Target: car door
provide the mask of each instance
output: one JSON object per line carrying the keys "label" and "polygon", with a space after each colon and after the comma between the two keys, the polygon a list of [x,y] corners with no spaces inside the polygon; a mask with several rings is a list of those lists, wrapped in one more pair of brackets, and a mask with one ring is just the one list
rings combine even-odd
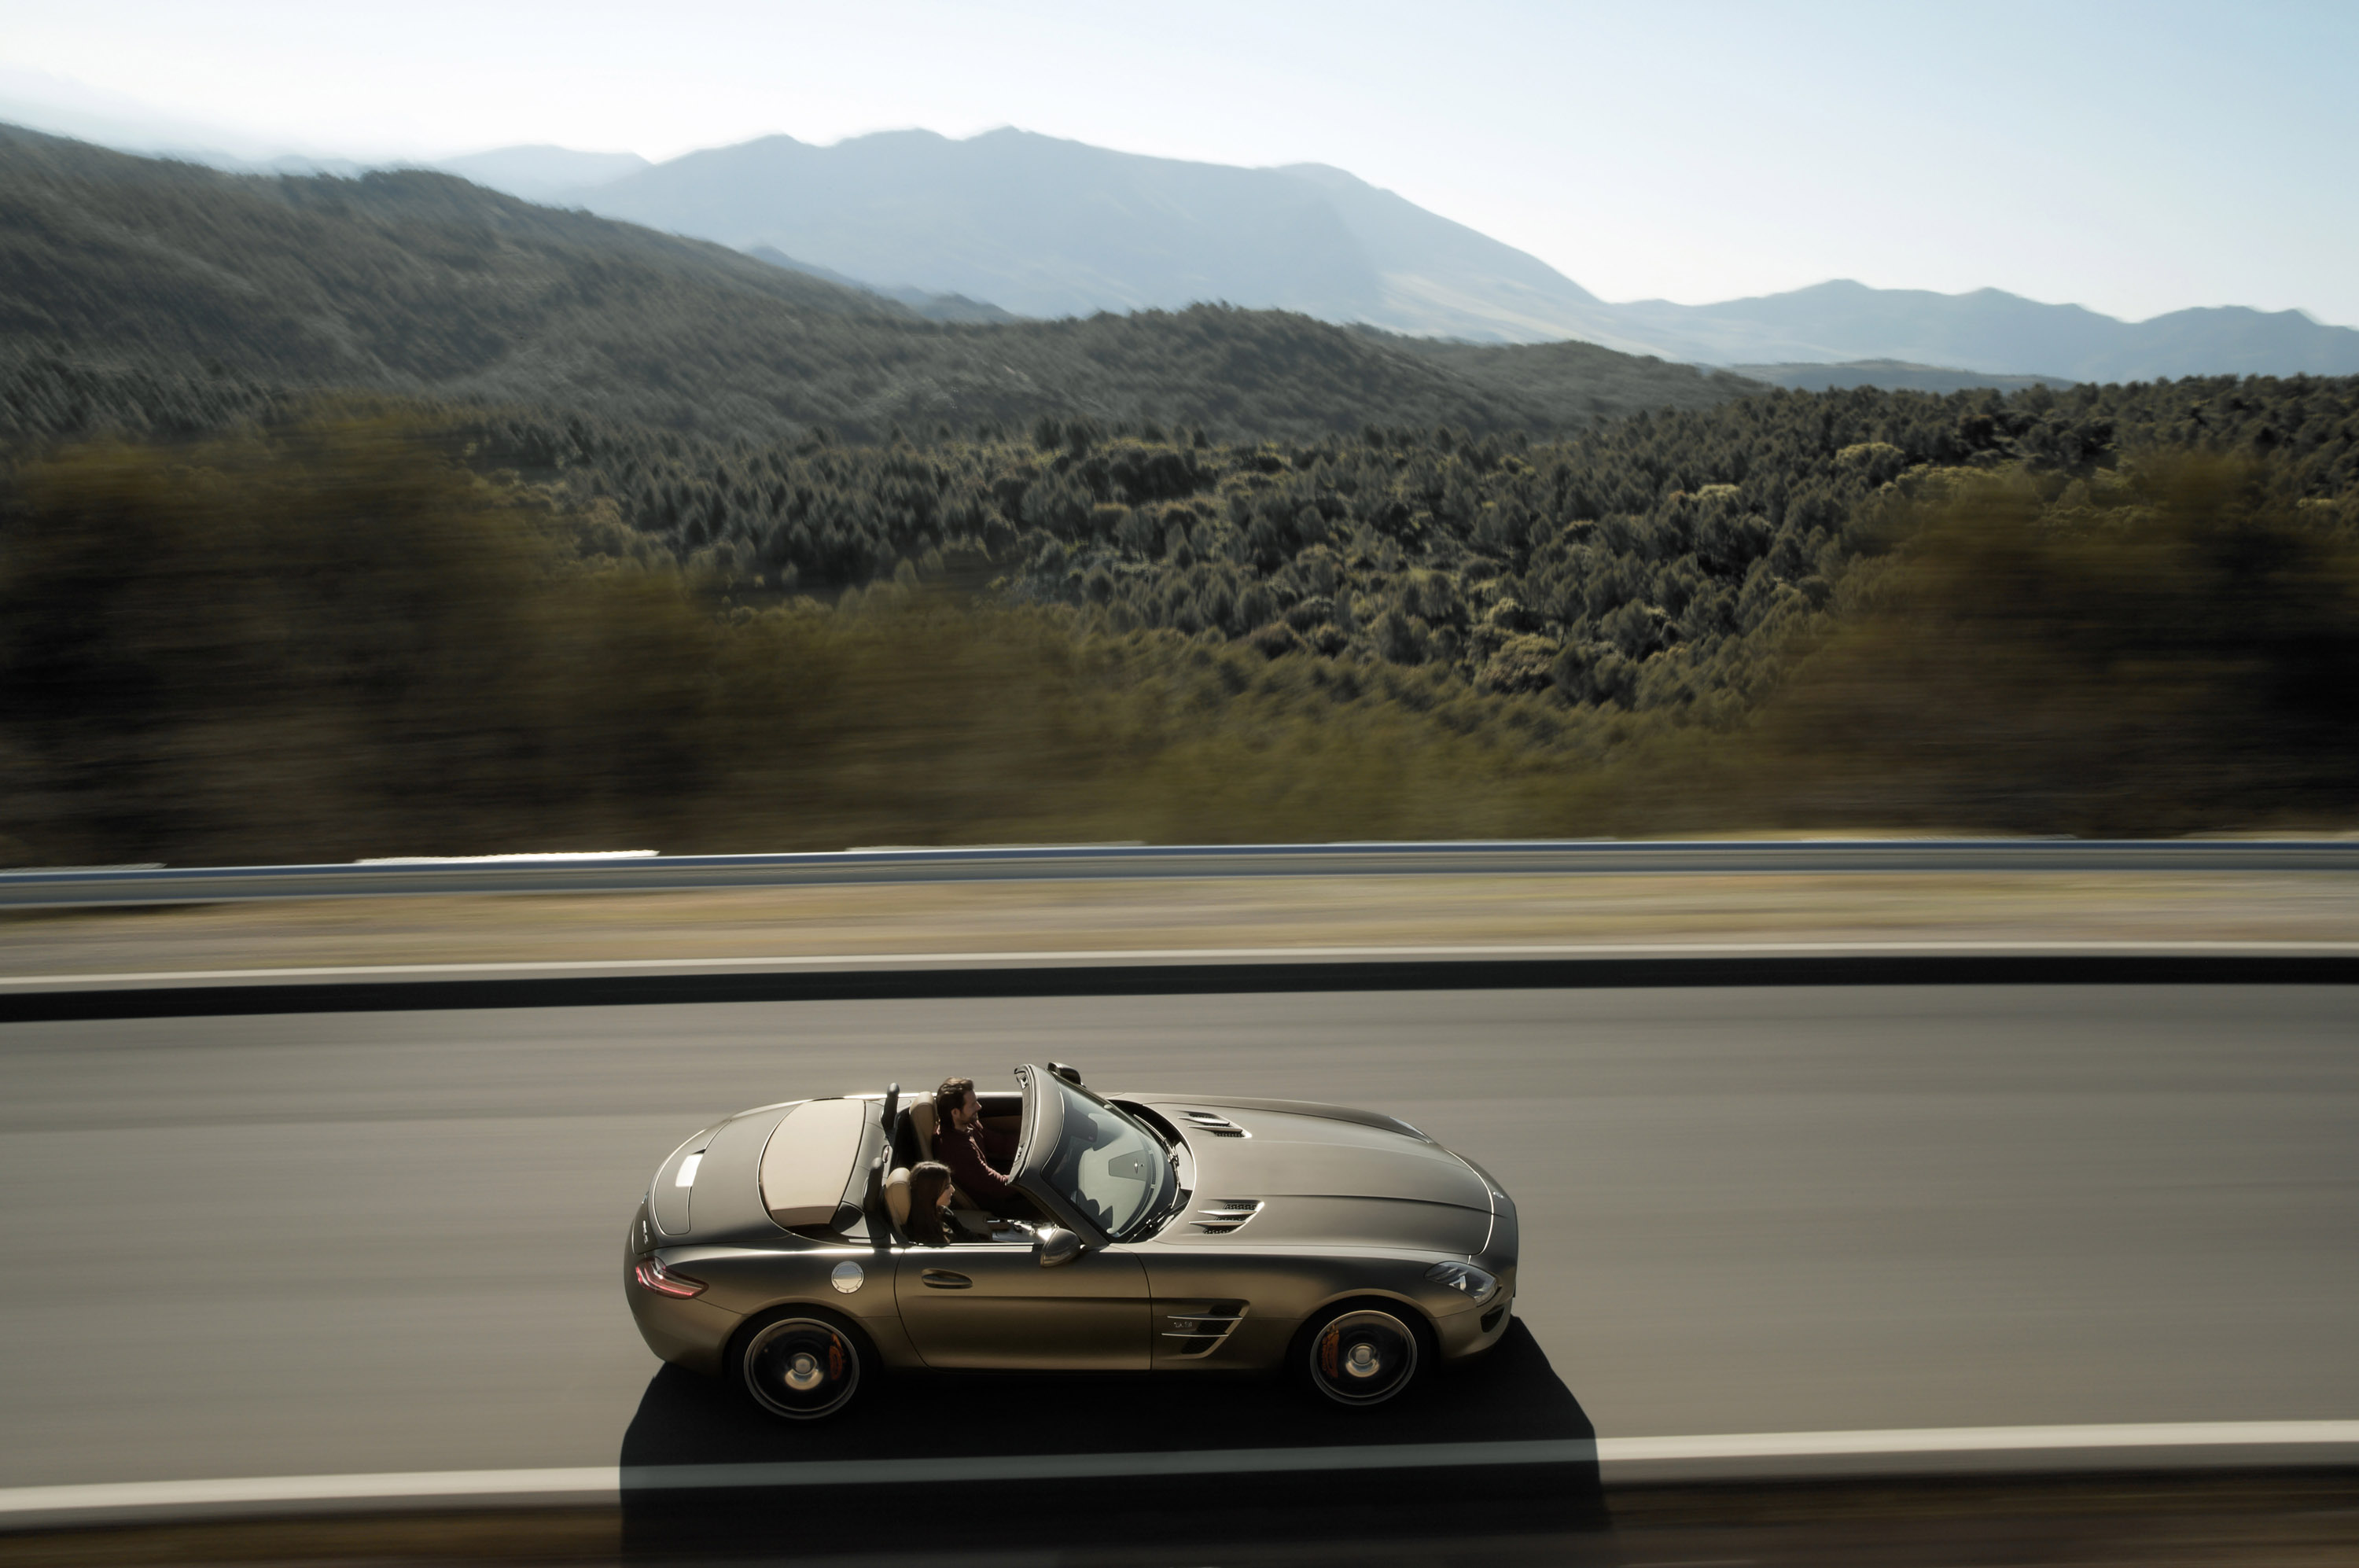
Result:
{"label": "car door", "polygon": [[1147,1275],[1138,1256],[1118,1246],[1092,1249],[1060,1268],[1042,1268],[1026,1245],[997,1243],[896,1249],[896,1296],[905,1328],[928,1367],[947,1368],[1147,1370],[1151,1344]]}

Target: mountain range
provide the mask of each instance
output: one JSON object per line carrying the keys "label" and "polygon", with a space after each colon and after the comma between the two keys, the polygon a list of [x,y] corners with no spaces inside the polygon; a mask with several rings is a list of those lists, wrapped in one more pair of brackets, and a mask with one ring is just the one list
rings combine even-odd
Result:
{"label": "mountain range", "polygon": [[[1933,390],[2013,381],[2140,380],[2204,374],[2359,374],[2359,332],[2297,312],[2201,307],[2130,323],[2077,305],[2044,303],[1990,289],[1955,296],[1835,280],[1788,292],[1703,305],[1604,300],[1541,260],[1330,166],[1244,168],[1128,154],[1009,128],[956,140],[919,129],[880,133],[819,147],[779,135],[653,163],[635,154],[529,144],[442,159],[430,167],[530,202],[575,208],[723,245],[896,302],[929,320],[975,322],[1185,308],[1201,300],[1298,311],[1321,321],[1419,337],[1506,344],[1575,341],[1799,385],[1901,384]],[[366,166],[346,158],[219,149],[222,134],[54,79],[0,68],[0,117],[134,151],[154,151],[244,174],[357,176]]]}
{"label": "mountain range", "polygon": [[1441,343],[1323,323],[1299,314],[1210,307],[1062,320],[989,319],[988,308],[943,295],[901,299],[824,277],[782,255],[762,256],[585,212],[529,203],[441,172],[414,169],[342,176],[234,174],[0,126],[0,435],[63,435],[111,425],[134,430],[191,428],[280,394],[332,389],[537,408],[718,437],[780,440],[824,427],[860,441],[1075,419],[1204,432],[1215,439],[1313,438],[1377,427],[1548,432],[1643,409],[1699,408],[1764,389],[1759,383],[1571,342],[1525,349]]}
{"label": "mountain range", "polygon": [[956,297],[1026,316],[1052,318],[1224,301],[1414,335],[1513,344],[1576,339],[1622,351],[1712,365],[1902,362],[1982,374],[2070,380],[2142,380],[2199,374],[2359,374],[2359,331],[2321,324],[2301,312],[2225,307],[2181,310],[2132,324],[2076,305],[2044,304],[1992,289],[1955,296],[1834,281],[1787,293],[1693,307],[1658,299],[1610,304],[1534,256],[1321,164],[1250,169],[1127,154],[1007,128],[958,140],[919,130],[877,133],[821,147],[779,135],[656,163],[545,147],[506,149],[439,166],[498,189],[742,249],[765,247],[821,275],[854,279],[880,291]]}

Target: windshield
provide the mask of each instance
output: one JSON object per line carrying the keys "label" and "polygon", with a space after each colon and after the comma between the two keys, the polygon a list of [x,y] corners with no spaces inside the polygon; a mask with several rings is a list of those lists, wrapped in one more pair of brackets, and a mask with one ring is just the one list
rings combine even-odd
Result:
{"label": "windshield", "polygon": [[1177,1181],[1167,1146],[1142,1124],[1051,1074],[1045,1074],[1050,1089],[1064,1099],[1060,1142],[1043,1174],[1054,1190],[1114,1239],[1122,1239],[1152,1219]]}

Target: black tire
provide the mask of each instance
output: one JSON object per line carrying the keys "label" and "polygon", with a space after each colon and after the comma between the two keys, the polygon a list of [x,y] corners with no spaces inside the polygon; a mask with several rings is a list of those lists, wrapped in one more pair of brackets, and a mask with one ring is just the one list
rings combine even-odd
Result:
{"label": "black tire", "polygon": [[1430,1334],[1416,1310],[1392,1301],[1345,1302],[1315,1318],[1295,1343],[1291,1356],[1298,1375],[1328,1401],[1352,1408],[1366,1408],[1388,1402],[1411,1388],[1434,1359]]}
{"label": "black tire", "polygon": [[740,1331],[732,1346],[731,1371],[756,1406],[781,1420],[810,1421],[836,1415],[853,1400],[864,1381],[875,1374],[875,1357],[864,1334],[836,1314],[819,1308],[791,1307],[774,1310]]}

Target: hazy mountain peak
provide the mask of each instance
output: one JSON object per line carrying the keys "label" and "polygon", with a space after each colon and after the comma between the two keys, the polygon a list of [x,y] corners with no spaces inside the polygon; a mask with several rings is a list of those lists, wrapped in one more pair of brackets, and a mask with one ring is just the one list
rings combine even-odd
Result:
{"label": "hazy mountain peak", "polygon": [[2040,365],[2076,381],[2147,380],[2208,374],[2344,375],[2359,373],[2359,332],[2321,324],[2300,311],[2261,312],[2241,306],[2184,310],[2132,324],[2078,304],[2048,304],[1990,287],[1953,295],[1921,289],[1880,289],[1849,279],[1835,279],[1787,292],[1692,307],[1649,299],[1614,308],[1635,335],[1651,337],[1676,357],[1750,367],[1749,374],[1785,373],[1800,365],[1846,365],[1867,361],[1904,361],[1912,373],[1940,367],[1987,376],[2018,376]]}
{"label": "hazy mountain peak", "polygon": [[1321,197],[1299,182],[1265,172],[1137,157],[1007,127],[960,141],[922,130],[875,133],[821,148],[778,136],[689,155],[574,196],[600,212],[745,248],[761,245],[842,276],[996,303],[1020,314],[1053,317],[1215,300],[1323,313],[1342,300],[1354,318],[1375,301],[1375,276],[1352,233]]}
{"label": "hazy mountain peak", "polygon": [[1298,310],[1326,320],[1478,340],[1534,342],[1580,337],[1627,348],[1592,296],[1538,259],[1326,165],[1253,169],[1127,153],[1005,125],[958,140],[919,128],[876,133],[819,147],[776,136],[690,155],[571,195],[594,211],[743,248],[763,245],[837,275],[995,303],[1024,315],[1055,317],[1216,301]]}

